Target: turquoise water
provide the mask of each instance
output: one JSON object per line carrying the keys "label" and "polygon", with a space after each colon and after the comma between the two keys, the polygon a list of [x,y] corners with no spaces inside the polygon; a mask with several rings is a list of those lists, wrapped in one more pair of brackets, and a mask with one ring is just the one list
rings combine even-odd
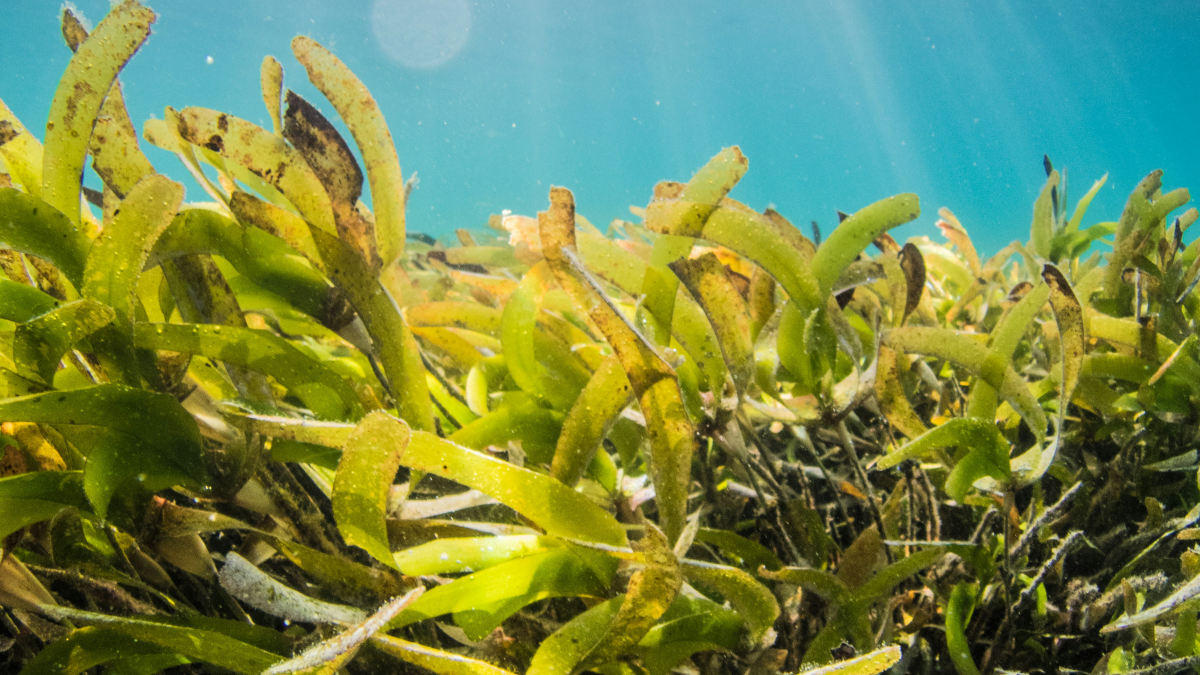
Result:
{"label": "turquoise water", "polygon": [[[572,187],[581,212],[600,226],[646,202],[656,180],[685,178],[723,146],[739,143],[750,160],[750,171],[732,195],[758,209],[772,205],[804,229],[814,219],[828,231],[836,222],[835,210],[851,211],[895,192],[915,191],[922,199],[923,216],[896,232],[899,238],[936,232],[933,224],[942,205],[955,211],[984,252],[1027,237],[1032,202],[1044,180],[1042,153],[1068,169],[1070,205],[1106,170],[1111,175],[1084,223],[1117,219],[1125,198],[1145,172],[1162,167],[1165,186],[1200,189],[1200,127],[1198,113],[1200,2],[1030,1],[848,0],[769,2],[610,0],[595,2],[424,0],[206,0],[162,0],[149,3],[160,15],[152,35],[121,76],[135,124],[161,114],[163,106],[207,105],[268,126],[257,77],[262,56],[272,53],[284,63],[286,84],[332,115],[289,52],[290,37],[306,33],[334,50],[371,88],[388,118],[406,176],[415,169],[421,181],[409,204],[409,228],[443,236],[460,227],[479,227],[502,208],[529,215],[544,207],[549,184]],[[27,0],[10,3],[0,29],[0,95],[28,127],[40,129],[69,53],[59,36],[57,3]],[[95,23],[108,8],[107,0],[79,0],[73,4]],[[172,156],[151,154],[159,169],[182,179],[186,173]],[[188,189],[192,199],[207,199],[198,189]]]}

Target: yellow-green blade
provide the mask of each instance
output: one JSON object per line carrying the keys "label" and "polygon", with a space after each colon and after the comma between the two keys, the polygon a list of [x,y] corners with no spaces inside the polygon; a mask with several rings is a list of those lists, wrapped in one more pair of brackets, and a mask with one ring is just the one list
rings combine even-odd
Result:
{"label": "yellow-green blade", "polygon": [[102,104],[117,75],[132,55],[148,37],[155,15],[153,11],[135,2],[125,2],[115,7],[96,28],[90,37],[80,45],[59,82],[48,119],[43,162],[42,197],[78,226],[81,219],[80,195],[82,174],[93,127]]}
{"label": "yellow-green blade", "polygon": [[310,80],[333,105],[347,125],[363,157],[371,192],[379,254],[384,264],[390,264],[404,251],[405,235],[405,190],[398,158],[392,138],[379,107],[365,86],[341,60],[311,38],[300,36],[292,41],[293,52],[306,69]]}

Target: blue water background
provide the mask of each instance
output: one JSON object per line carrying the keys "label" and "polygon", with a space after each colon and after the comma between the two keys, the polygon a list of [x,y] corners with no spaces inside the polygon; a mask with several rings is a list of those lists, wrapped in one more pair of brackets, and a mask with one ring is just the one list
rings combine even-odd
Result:
{"label": "blue water background", "polygon": [[[470,2],[471,26],[461,53],[437,67],[410,67],[396,61],[380,43],[400,35],[372,16],[371,0],[160,0],[149,3],[159,15],[153,34],[121,75],[132,116],[138,126],[167,107],[210,106],[270,127],[257,82],[262,56],[272,53],[285,65],[285,84],[334,116],[289,51],[290,38],[306,33],[334,50],[373,91],[388,119],[406,176],[415,169],[421,181],[409,204],[409,229],[445,236],[460,227],[478,228],[503,208],[530,215],[545,207],[548,186],[559,183],[574,190],[580,211],[600,226],[647,202],[655,181],[687,178],[721,147],[738,143],[750,160],[750,170],[732,196],[760,209],[771,204],[806,231],[812,219],[828,230],[836,223],[835,210],[851,211],[897,192],[915,191],[923,204],[919,220],[893,233],[899,238],[935,233],[936,210],[944,205],[956,212],[982,251],[993,252],[1014,239],[1027,240],[1032,202],[1043,182],[1042,154],[1068,169],[1070,206],[1105,171],[1110,176],[1084,223],[1117,219],[1128,194],[1147,171],[1165,169],[1164,186],[1200,189],[1200,47],[1200,2],[879,0],[759,2],[641,0]],[[0,96],[38,136],[69,53],[60,36],[57,2],[25,0],[8,4],[0,30]],[[149,149],[158,169],[183,180],[187,173],[172,156]],[[105,14],[107,0],[77,0],[74,4],[94,23]],[[189,199],[208,199],[190,182]]]}

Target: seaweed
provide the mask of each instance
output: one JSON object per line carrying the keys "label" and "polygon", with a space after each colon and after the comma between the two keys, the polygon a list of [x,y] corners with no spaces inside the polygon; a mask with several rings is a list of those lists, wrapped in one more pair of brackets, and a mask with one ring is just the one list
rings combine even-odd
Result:
{"label": "seaweed", "polygon": [[[920,216],[916,195],[895,195],[845,215],[835,229],[811,240],[775,210],[759,212],[729,196],[750,165],[738,147],[723,148],[687,182],[660,182],[640,218],[597,228],[576,212],[570,189],[553,186],[538,217],[504,214],[451,246],[405,229],[408,186],[381,110],[349,67],[307,36],[290,45],[309,78],[352,134],[348,143],[317,105],[287,90],[281,64],[264,58],[260,84],[272,129],[208,108],[171,109],[143,126],[143,139],[174,153],[213,201],[197,204],[142,154],[116,78],[149,34],[153,11],[126,0],[89,35],[69,8],[62,19],[73,57],[52,104],[43,145],[0,102],[0,533],[0,666],[25,673],[219,668],[235,672],[371,672],[409,666],[438,673],[915,672],[1030,670],[1166,672],[1200,663],[1197,596],[1200,461],[1195,450],[1200,378],[1195,332],[1200,244],[1183,242],[1198,213],[1154,171],[1134,189],[1118,221],[1083,224],[1099,179],[1068,215],[1065,176],[1045,158],[1047,180],[1034,205],[1029,237],[984,260],[951,210],[939,210],[943,243],[921,236],[901,244],[887,232]],[[88,156],[104,190],[91,196],[81,183]]]}

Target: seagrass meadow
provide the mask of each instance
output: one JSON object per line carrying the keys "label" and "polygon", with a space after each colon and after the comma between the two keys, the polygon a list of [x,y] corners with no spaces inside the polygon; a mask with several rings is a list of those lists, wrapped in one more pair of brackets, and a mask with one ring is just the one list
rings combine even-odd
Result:
{"label": "seagrass meadow", "polygon": [[[1200,458],[1197,435],[1200,244],[1184,242],[1198,215],[1185,188],[1164,188],[1161,171],[1145,176],[1112,222],[1087,212],[1105,177],[1070,203],[1064,174],[1045,159],[1046,183],[1033,206],[1029,237],[984,260],[952,211],[939,210],[943,242],[920,237],[900,244],[887,231],[920,215],[917,195],[895,194],[846,216],[830,233],[806,235],[775,210],[757,211],[726,196],[750,166],[739,147],[722,148],[686,182],[662,181],[632,218],[597,227],[576,211],[569,187],[552,187],[537,218],[506,213],[449,246],[404,228],[409,189],[381,110],[351,69],[317,41],[297,36],[290,48],[326,101],[309,102],[285,87],[281,63],[267,55],[259,80],[270,129],[207,107],[172,108],[137,128],[126,111],[117,74],[149,36],[155,13],[133,0],[116,5],[90,34],[68,8],[62,31],[74,56],[60,82],[40,139],[0,102],[0,671],[26,673],[287,672],[582,673],[1176,673],[1200,668]],[[143,155],[143,143],[172,152],[205,193],[191,196]],[[84,188],[84,171],[94,172],[103,190]]]}

